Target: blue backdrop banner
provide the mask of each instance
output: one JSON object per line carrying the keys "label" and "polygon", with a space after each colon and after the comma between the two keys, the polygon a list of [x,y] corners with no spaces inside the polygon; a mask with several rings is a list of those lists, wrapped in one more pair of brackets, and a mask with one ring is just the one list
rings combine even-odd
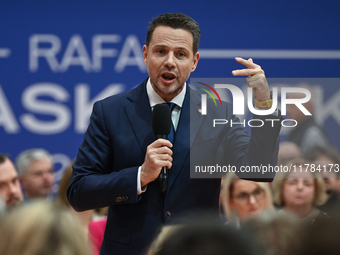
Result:
{"label": "blue backdrop banner", "polygon": [[[32,1],[4,0],[0,4],[0,152],[9,154],[13,159],[24,149],[41,147],[47,149],[53,155],[56,166],[57,182],[60,178],[62,171],[76,155],[84,133],[87,127],[93,104],[96,100],[131,89],[147,78],[147,71],[143,61],[142,50],[145,40],[148,23],[155,17],[166,12],[183,12],[199,22],[202,35],[199,50],[201,57],[198,67],[191,77],[232,78],[231,70],[242,68],[233,58],[238,57],[251,58],[265,70],[267,78],[339,78],[340,56],[340,1],[293,1],[288,5],[286,1],[272,1],[264,0],[259,3],[252,1],[174,1],[167,3],[160,1],[102,1],[86,0]],[[340,148],[340,141],[336,136],[339,130],[340,120],[340,93],[338,84],[319,83],[318,98],[324,103],[317,117],[320,124],[324,126],[334,146]],[[281,139],[285,139],[284,132]]]}

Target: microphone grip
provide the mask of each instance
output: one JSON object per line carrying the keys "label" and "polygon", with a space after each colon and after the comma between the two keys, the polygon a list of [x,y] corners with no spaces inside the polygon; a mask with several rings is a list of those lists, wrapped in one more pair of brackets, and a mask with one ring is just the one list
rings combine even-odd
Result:
{"label": "microphone grip", "polygon": [[[158,177],[158,180],[160,187],[161,192],[165,192],[167,188],[168,178],[168,170],[166,166],[164,166],[161,170],[161,171]],[[167,139],[167,136],[169,135],[163,134],[157,134],[156,137],[156,139],[162,138],[163,139]]]}
{"label": "microphone grip", "polygon": [[163,167],[161,170],[160,175],[159,173],[158,179],[161,191],[161,192],[165,192],[167,188],[168,178],[167,167]]}
{"label": "microphone grip", "polygon": [[156,139],[161,139],[159,138],[166,139],[168,138],[168,135],[166,134],[157,134],[156,137]]}

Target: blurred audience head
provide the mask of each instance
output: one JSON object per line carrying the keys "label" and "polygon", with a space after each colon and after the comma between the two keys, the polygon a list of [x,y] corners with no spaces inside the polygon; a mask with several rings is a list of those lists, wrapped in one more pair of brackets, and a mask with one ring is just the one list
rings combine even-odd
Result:
{"label": "blurred audience head", "polygon": [[57,201],[60,206],[69,208],[70,207],[71,207],[67,198],[67,191],[71,177],[73,169],[72,170],[72,165],[74,161],[72,161],[72,163],[65,169],[62,177],[59,183],[59,187],[57,195]]}
{"label": "blurred audience head", "polygon": [[267,210],[273,210],[273,204],[272,195],[270,187],[268,183],[245,180],[240,179],[233,173],[228,173],[223,182],[223,186],[221,192],[222,205],[228,221],[233,224],[238,224],[238,222],[242,222],[248,218],[254,216],[258,215]]}
{"label": "blurred audience head", "polygon": [[337,169],[336,165],[340,166],[340,155],[337,149],[333,147],[325,147],[327,148],[317,146],[312,148],[306,153],[305,158],[310,161],[317,166],[321,168],[320,174],[323,179],[327,192],[331,192],[334,191],[340,194],[340,173],[339,169]]}
{"label": "blurred audience head", "polygon": [[165,239],[160,249],[150,254],[157,255],[204,255],[208,254],[221,255],[227,254],[242,255],[254,254],[253,248],[250,242],[241,232],[229,225],[224,225],[219,222],[211,221],[207,219],[202,219],[201,221],[192,223],[178,227],[169,233]]}
{"label": "blurred audience head", "polygon": [[273,211],[267,211],[262,214],[256,217],[251,218],[245,222],[242,227],[242,231],[248,235],[250,239],[254,240],[254,244],[257,248],[258,254],[265,255],[291,255],[299,246],[300,241],[299,236],[297,232],[300,226],[298,221],[296,217],[291,214],[279,214]]}
{"label": "blurred audience head", "polygon": [[24,206],[15,208],[3,218],[0,224],[0,254],[23,255],[90,255],[91,253],[87,243],[86,235],[83,233],[78,221],[69,211],[60,209],[52,203],[45,200],[34,203],[31,203]]}
{"label": "blurred audience head", "polygon": [[301,247],[295,251],[294,255],[306,255],[304,254],[313,255],[320,255],[318,254],[327,255],[332,255],[339,254],[340,248],[340,223],[339,212],[337,216],[325,218],[320,219],[312,225],[308,224],[304,225],[299,234],[301,241]]}
{"label": "blurred audience head", "polygon": [[[321,178],[318,178],[316,171],[312,170],[311,171],[310,162],[304,159],[301,158],[295,159],[287,164],[289,169],[291,165],[291,170],[287,172],[282,171],[277,174],[272,184],[274,195],[274,202],[279,206],[281,206],[302,217],[301,213],[311,211],[316,206],[322,205],[326,200],[326,196],[324,186]],[[309,168],[304,164],[309,164]]]}
{"label": "blurred audience head", "polygon": [[13,163],[10,158],[6,155],[2,154],[0,154],[0,195],[3,201],[6,205],[7,207],[11,207],[18,204],[22,202],[23,198],[23,196],[18,175],[18,174]]}
{"label": "blurred audience head", "polygon": [[73,170],[72,167],[73,161],[65,170],[62,178],[59,183],[59,188],[57,196],[57,201],[58,205],[69,210],[70,210],[79,218],[85,232],[86,234],[88,231],[88,225],[92,218],[94,210],[88,210],[80,212],[76,212],[71,206],[68,201],[67,196],[67,191]]}
{"label": "blurred audience head", "polygon": [[0,221],[5,214],[6,212],[6,205],[1,196],[0,197]]}
{"label": "blurred audience head", "polygon": [[166,242],[168,238],[173,232],[182,227],[183,226],[179,224],[177,225],[167,225],[162,227],[161,231],[153,241],[149,248],[147,252],[147,255],[153,255],[158,253],[163,247],[164,242]]}
{"label": "blurred audience head", "polygon": [[286,163],[296,158],[300,158],[302,157],[302,153],[300,147],[299,149],[298,145],[292,142],[288,141],[283,141],[285,142],[281,142],[279,146],[278,159],[278,165],[286,165]]}
{"label": "blurred audience head", "polygon": [[51,194],[54,182],[53,167],[52,157],[46,150],[42,149],[31,149],[20,153],[16,160],[16,164],[24,191],[26,198],[31,199],[37,199],[46,198],[50,194]]}

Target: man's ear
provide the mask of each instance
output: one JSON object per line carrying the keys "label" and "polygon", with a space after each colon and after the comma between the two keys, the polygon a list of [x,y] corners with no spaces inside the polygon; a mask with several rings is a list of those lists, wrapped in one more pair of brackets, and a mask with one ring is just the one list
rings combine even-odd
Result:
{"label": "man's ear", "polygon": [[193,62],[192,69],[191,67],[191,72],[194,72],[197,66],[198,62],[200,58],[200,56],[199,52],[197,52],[194,57]]}
{"label": "man's ear", "polygon": [[146,66],[147,66],[147,51],[148,49],[146,45],[144,45],[142,49],[143,51],[143,59]]}

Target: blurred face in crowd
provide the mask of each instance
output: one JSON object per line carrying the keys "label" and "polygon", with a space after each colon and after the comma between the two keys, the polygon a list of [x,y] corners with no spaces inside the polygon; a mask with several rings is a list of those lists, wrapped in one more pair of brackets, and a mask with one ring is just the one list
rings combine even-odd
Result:
{"label": "blurred face in crowd", "polygon": [[[327,191],[330,191],[337,190],[338,183],[336,178],[337,176],[334,170],[335,170],[335,165],[334,167],[335,162],[332,159],[325,155],[319,155],[313,162],[313,164],[317,165],[321,165],[320,166],[322,170],[320,173],[321,174]],[[326,173],[324,170],[324,166],[326,166]],[[330,165],[334,164],[333,165],[333,166]]]}
{"label": "blurred face in crowd", "polygon": [[238,180],[233,183],[230,202],[233,209],[236,210],[240,220],[241,221],[250,217],[261,214],[264,210],[266,206],[266,196],[264,191],[256,182],[243,180]]}
{"label": "blurred face in crowd", "polygon": [[51,193],[54,181],[53,171],[53,167],[52,163],[49,158],[45,158],[40,160],[34,161],[30,166],[26,174],[20,178],[25,191],[26,196],[31,199],[38,198],[43,198],[47,196]]}
{"label": "blurred face in crowd", "polygon": [[143,45],[143,54],[144,62],[147,67],[148,73],[150,77],[152,87],[164,100],[168,102],[182,91],[184,83],[186,82],[190,75],[196,68],[199,58],[199,53],[193,54],[193,37],[191,33],[182,29],[175,29],[165,26],[158,26],[154,31],[149,46]]}
{"label": "blurred face in crowd", "polygon": [[303,172],[292,173],[287,176],[283,183],[282,194],[283,195],[284,207],[289,207],[293,208],[302,206],[303,207],[307,206],[312,207],[315,199],[315,180],[310,172],[305,172],[306,169],[301,168]]}
{"label": "blurred face in crowd", "polygon": [[289,141],[283,141],[285,142],[281,142],[279,146],[278,159],[278,164],[283,164],[283,165],[296,158],[298,158],[302,157],[302,154],[300,149],[297,144],[294,143]]}
{"label": "blurred face in crowd", "polygon": [[19,203],[23,200],[23,197],[19,179],[18,175],[12,162],[8,159],[6,159],[4,163],[0,164],[0,195],[5,203],[6,203],[7,207],[10,207]]}

